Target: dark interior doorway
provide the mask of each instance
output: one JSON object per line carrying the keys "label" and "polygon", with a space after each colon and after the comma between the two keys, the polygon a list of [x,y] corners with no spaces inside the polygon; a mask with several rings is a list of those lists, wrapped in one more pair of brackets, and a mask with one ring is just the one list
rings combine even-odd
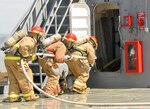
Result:
{"label": "dark interior doorway", "polygon": [[94,9],[93,11],[94,27],[95,36],[97,37],[99,44],[97,52],[97,58],[96,65],[97,69],[101,71],[102,72],[114,72],[120,69],[121,60],[120,59],[120,37],[118,29],[119,25],[119,8],[117,3],[103,3],[101,4],[97,4]]}

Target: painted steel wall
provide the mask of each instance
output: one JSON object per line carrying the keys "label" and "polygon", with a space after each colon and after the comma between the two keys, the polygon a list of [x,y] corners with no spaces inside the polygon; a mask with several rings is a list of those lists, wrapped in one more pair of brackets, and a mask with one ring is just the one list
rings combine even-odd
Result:
{"label": "painted steel wall", "polygon": [[[121,35],[123,39],[123,42],[130,40],[138,39],[143,41],[143,56],[144,68],[144,72],[141,74],[127,74],[125,71],[125,62],[124,58],[125,58],[123,48],[121,51],[121,67],[119,71],[115,72],[101,72],[91,73],[91,76],[88,82],[90,87],[111,88],[141,88],[150,87],[150,46],[150,32],[140,31],[137,26],[137,12],[147,12],[148,14],[148,27],[150,27],[150,1],[148,0],[148,9],[145,9],[146,4],[145,3],[146,0],[109,0],[109,2],[117,2],[119,6],[119,9],[121,18],[125,15],[129,15],[133,16],[133,26],[134,30],[133,33],[130,33],[128,28],[126,27],[121,27]],[[102,3],[105,1],[103,0],[87,0],[88,5],[90,6],[91,10],[93,9],[92,4]]]}

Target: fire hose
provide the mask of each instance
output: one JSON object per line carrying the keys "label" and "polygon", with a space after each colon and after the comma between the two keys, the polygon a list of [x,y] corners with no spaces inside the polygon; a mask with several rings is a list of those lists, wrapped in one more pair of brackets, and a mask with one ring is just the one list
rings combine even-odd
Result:
{"label": "fire hose", "polygon": [[150,105],[150,102],[146,102],[136,103],[84,103],[72,101],[67,100],[56,97],[47,93],[41,89],[34,83],[33,82],[28,75],[25,69],[24,65],[24,61],[25,60],[21,59],[21,65],[24,73],[29,82],[33,85],[33,87],[46,96],[53,99],[63,102],[73,104],[79,105],[92,106],[143,106]]}
{"label": "fire hose", "polygon": [[[65,59],[74,58],[82,59],[86,59],[87,58],[83,56],[73,55],[65,55]],[[36,53],[36,56],[47,57],[51,57],[51,58],[55,57],[55,55],[48,53]]]}

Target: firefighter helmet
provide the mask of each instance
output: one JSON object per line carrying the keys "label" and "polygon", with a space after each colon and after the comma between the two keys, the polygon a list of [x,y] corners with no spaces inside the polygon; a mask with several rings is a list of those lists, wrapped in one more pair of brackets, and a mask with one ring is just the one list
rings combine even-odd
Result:
{"label": "firefighter helmet", "polygon": [[40,35],[41,36],[45,35],[44,34],[44,30],[39,26],[36,26],[32,27],[30,32],[36,33]]}
{"label": "firefighter helmet", "polygon": [[66,35],[65,38],[67,40],[73,42],[77,41],[77,38],[74,34],[70,33]]}
{"label": "firefighter helmet", "polygon": [[63,41],[67,48],[69,49],[74,46],[76,41],[77,41],[77,39],[75,35],[71,33],[70,33],[65,36]]}
{"label": "firefighter helmet", "polygon": [[90,36],[90,40],[89,40],[92,44],[95,49],[97,49],[98,46],[98,42],[96,37],[94,36]]}

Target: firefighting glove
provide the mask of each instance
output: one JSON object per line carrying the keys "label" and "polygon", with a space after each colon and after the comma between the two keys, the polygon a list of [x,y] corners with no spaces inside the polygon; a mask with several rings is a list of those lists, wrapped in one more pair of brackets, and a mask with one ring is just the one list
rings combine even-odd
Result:
{"label": "firefighting glove", "polygon": [[1,51],[2,51],[6,54],[9,54],[10,52],[10,48],[8,48],[2,47],[1,49],[0,47]]}
{"label": "firefighting glove", "polygon": [[1,51],[5,51],[7,49],[5,47],[1,47],[1,49],[0,47]]}
{"label": "firefighting glove", "polygon": [[36,55],[35,54],[31,54],[28,56],[22,56],[23,60],[26,61],[33,61],[37,59]]}

